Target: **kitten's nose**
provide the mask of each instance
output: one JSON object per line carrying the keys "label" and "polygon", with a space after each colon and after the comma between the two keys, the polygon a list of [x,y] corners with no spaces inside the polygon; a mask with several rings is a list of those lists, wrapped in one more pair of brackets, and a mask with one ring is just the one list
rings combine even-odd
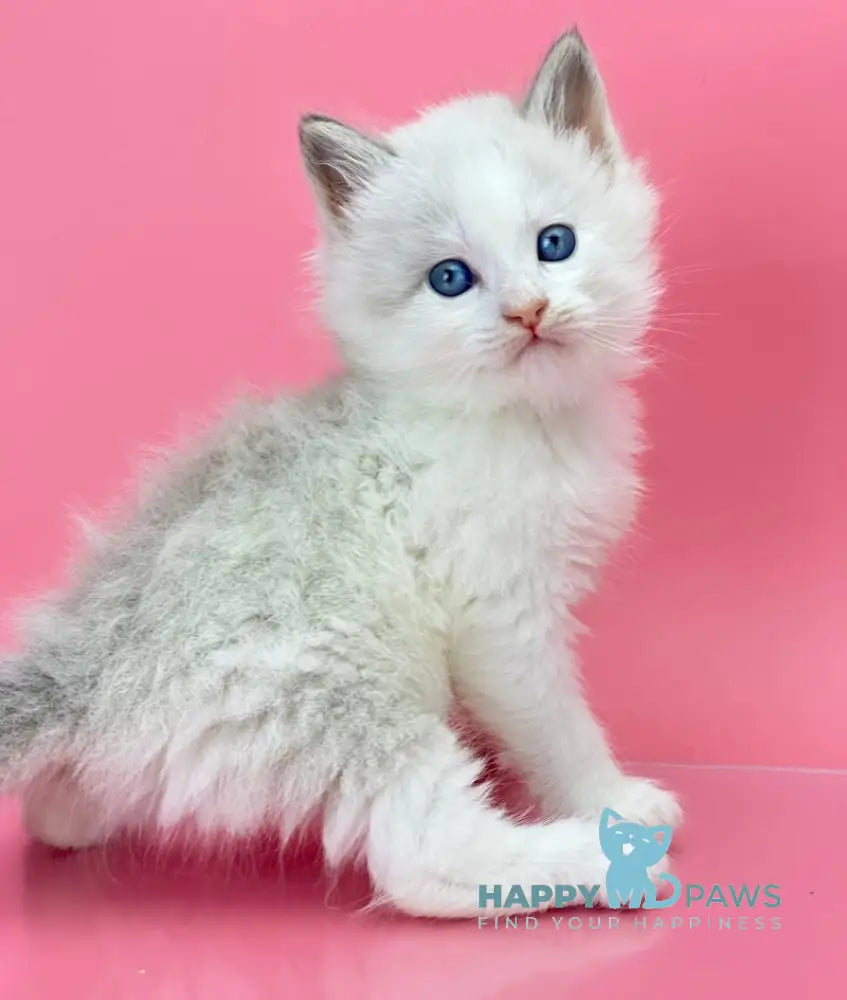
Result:
{"label": "kitten's nose", "polygon": [[507,306],[503,308],[503,316],[508,320],[518,321],[526,328],[533,329],[538,325],[549,303],[547,297],[536,297],[522,303]]}

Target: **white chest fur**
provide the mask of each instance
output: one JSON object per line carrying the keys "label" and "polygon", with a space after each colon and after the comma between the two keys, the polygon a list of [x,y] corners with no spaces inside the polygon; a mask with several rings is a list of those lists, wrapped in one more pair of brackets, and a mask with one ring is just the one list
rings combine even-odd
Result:
{"label": "white chest fur", "polygon": [[589,407],[544,418],[534,414],[509,414],[483,420],[459,419],[426,429],[433,459],[416,484],[414,499],[415,536],[433,553],[435,564],[460,598],[482,597],[504,592],[514,583],[557,594],[570,604],[589,587],[607,549],[629,524],[639,488],[633,462],[638,440],[636,412],[630,394],[618,388]]}

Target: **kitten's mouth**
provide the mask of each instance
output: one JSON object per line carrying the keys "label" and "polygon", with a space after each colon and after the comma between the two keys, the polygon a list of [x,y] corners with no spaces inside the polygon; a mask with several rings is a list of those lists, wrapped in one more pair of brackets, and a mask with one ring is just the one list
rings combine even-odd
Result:
{"label": "kitten's mouth", "polygon": [[525,355],[534,353],[540,350],[561,350],[567,348],[568,343],[559,336],[552,330],[544,330],[532,329],[519,343],[512,359],[516,361]]}
{"label": "kitten's mouth", "polygon": [[634,845],[631,843],[624,843],[621,848],[622,852],[624,856],[628,856],[630,854],[634,851]]}

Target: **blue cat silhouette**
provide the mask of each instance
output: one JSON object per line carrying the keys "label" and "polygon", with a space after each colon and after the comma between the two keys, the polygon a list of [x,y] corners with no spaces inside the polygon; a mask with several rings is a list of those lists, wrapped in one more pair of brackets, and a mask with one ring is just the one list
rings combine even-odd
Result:
{"label": "blue cat silhouette", "polygon": [[[605,808],[600,819],[600,842],[603,852],[610,860],[606,878],[606,890],[610,908],[619,908],[623,905],[633,908],[665,908],[677,902],[681,894],[681,884],[675,876],[666,873],[659,876],[675,887],[672,896],[664,900],[657,900],[656,889],[647,872],[648,868],[659,862],[665,855],[670,845],[672,833],[671,826],[646,827],[635,823],[623,821],[623,817],[612,809]],[[619,821],[611,825],[612,820]]]}

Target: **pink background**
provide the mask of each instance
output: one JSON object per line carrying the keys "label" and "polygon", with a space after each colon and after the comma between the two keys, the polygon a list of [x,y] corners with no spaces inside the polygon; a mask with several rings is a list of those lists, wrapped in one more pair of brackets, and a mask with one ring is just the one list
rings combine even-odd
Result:
{"label": "pink background", "polygon": [[72,529],[68,510],[101,506],[125,483],[142,445],[167,441],[186,415],[206,416],[239,386],[302,384],[323,374],[332,354],[310,316],[301,256],[310,245],[312,214],[295,144],[297,112],[314,108],[376,124],[393,124],[415,108],[467,89],[519,89],[554,34],[576,18],[601,63],[624,134],[633,150],[648,157],[665,198],[664,248],[672,282],[657,334],[665,359],[644,386],[654,449],[647,464],[652,491],[638,532],[624,549],[587,615],[596,635],[583,646],[594,700],[624,757],[656,760],[847,766],[844,608],[847,604],[847,334],[843,317],[847,216],[844,96],[847,91],[847,7],[829,0],[714,1],[707,5],[619,0],[527,5],[526,0],[402,0],[229,0],[3,0],[0,17],[0,607],[59,579]]}

